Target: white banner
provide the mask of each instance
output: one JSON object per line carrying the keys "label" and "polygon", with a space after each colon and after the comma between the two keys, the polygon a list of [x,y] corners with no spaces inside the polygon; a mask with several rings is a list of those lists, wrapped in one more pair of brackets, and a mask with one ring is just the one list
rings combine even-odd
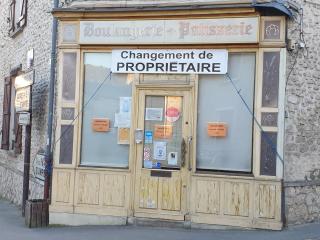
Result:
{"label": "white banner", "polygon": [[167,44],[181,44],[210,43],[214,44],[229,43],[257,43],[259,35],[259,17],[253,17],[241,18],[202,19],[188,19],[166,20],[142,20],[120,21],[80,21],[80,44]]}
{"label": "white banner", "polygon": [[112,72],[117,73],[169,73],[190,74],[194,73],[199,74],[224,74],[227,72],[228,60],[228,54],[227,50],[214,50],[210,49],[196,50],[173,50],[169,49],[163,50],[132,50],[129,49],[125,50],[112,50]]}

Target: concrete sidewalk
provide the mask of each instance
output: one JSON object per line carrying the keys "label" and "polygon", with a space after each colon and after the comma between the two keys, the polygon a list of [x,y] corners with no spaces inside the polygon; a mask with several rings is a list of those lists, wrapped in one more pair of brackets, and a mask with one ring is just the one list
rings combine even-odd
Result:
{"label": "concrete sidewalk", "polygon": [[320,240],[320,224],[310,224],[291,227],[280,232],[259,230],[210,230],[161,228],[149,227],[123,226],[93,226],[71,227],[52,227],[41,229],[29,229],[24,226],[24,220],[21,216],[21,211],[15,206],[5,201],[0,199],[0,240],[84,240],[124,240],[128,239],[133,240],[156,240],[160,239],[169,240],[192,240],[213,239],[222,240],[226,239],[247,240],[314,240]]}

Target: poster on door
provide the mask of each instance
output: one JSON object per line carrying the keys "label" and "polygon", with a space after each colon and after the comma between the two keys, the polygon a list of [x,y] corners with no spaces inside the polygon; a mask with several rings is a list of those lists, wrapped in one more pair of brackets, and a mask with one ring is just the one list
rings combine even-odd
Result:
{"label": "poster on door", "polygon": [[167,143],[165,142],[154,142],[153,151],[154,149],[153,153],[153,157],[155,160],[159,160],[162,161],[166,160],[166,155]]}
{"label": "poster on door", "polygon": [[168,96],[167,99],[167,104],[166,108],[165,115],[167,121],[172,123],[177,121],[180,118],[181,114],[182,97],[178,96]]}

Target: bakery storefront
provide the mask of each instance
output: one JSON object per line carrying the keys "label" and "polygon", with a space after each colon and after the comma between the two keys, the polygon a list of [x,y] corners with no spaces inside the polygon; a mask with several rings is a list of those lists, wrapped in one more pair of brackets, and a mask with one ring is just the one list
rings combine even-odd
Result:
{"label": "bakery storefront", "polygon": [[54,161],[52,180],[52,199],[50,207],[50,223],[55,224],[124,224],[153,219],[176,222],[189,226],[208,226],[212,224],[272,229],[282,229],[282,186],[283,166],[282,162],[285,68],[285,16],[262,16],[255,8],[210,8],[199,10],[169,9],[165,10],[119,9],[108,10],[56,9],[53,14],[59,19],[57,106],[57,123],[55,136]]}

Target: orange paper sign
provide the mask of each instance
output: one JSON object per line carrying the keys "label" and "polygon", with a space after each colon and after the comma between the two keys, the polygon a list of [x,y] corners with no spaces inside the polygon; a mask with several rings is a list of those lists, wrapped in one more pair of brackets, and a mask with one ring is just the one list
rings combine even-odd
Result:
{"label": "orange paper sign", "polygon": [[207,128],[208,136],[213,137],[226,137],[227,133],[227,125],[226,123],[214,122],[209,122]]}
{"label": "orange paper sign", "polygon": [[92,122],[92,130],[98,132],[106,132],[110,130],[110,120],[108,119],[93,119]]}
{"label": "orange paper sign", "polygon": [[130,128],[118,128],[118,144],[129,144],[130,130]]}
{"label": "orange paper sign", "polygon": [[172,138],[172,134],[173,130],[172,125],[155,125],[154,132],[154,138],[163,139],[168,139]]}

